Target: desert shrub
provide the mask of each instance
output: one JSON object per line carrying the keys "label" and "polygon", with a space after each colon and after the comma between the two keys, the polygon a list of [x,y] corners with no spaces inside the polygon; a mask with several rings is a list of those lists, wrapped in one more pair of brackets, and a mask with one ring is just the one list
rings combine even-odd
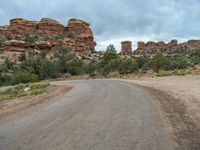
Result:
{"label": "desert shrub", "polygon": [[96,72],[97,68],[97,63],[93,62],[90,63],[85,66],[85,73],[90,74],[94,74]]}
{"label": "desert shrub", "polygon": [[9,88],[7,91],[7,94],[11,96],[9,97],[12,98],[16,97],[19,91],[19,90],[14,87],[11,87],[13,88]]}
{"label": "desert shrub", "polygon": [[76,35],[75,34],[71,32],[72,33],[68,33],[67,36],[67,38],[75,39],[76,37]]}
{"label": "desert shrub", "polygon": [[20,70],[20,69],[16,71],[15,71],[13,75],[14,80],[14,84],[24,83],[33,82],[37,82],[39,79],[39,77],[35,74],[29,72],[25,70]]}
{"label": "desert shrub", "polygon": [[8,72],[12,72],[14,69],[14,63],[11,59],[7,58],[6,58],[4,62],[0,67],[1,72],[8,73]]}
{"label": "desert shrub", "polygon": [[26,34],[28,35],[25,35],[24,41],[33,43],[37,41],[38,40],[38,36],[32,35]]}
{"label": "desert shrub", "polygon": [[151,68],[156,72],[158,73],[161,69],[165,69],[166,65],[166,57],[161,53],[159,52],[151,59],[150,64]]}
{"label": "desert shrub", "polygon": [[182,69],[187,68],[190,64],[189,65],[189,60],[186,56],[182,55],[174,55],[176,56],[167,57],[166,60],[166,67],[164,67],[168,70]]}
{"label": "desert shrub", "polygon": [[200,64],[200,49],[194,49],[196,50],[192,50],[190,54],[191,63],[193,66],[196,65]]}
{"label": "desert shrub", "polygon": [[19,57],[19,61],[24,62],[22,61],[26,61],[26,54],[23,52],[24,53],[20,53]]}
{"label": "desert shrub", "polygon": [[119,70],[120,74],[126,74],[136,72],[138,71],[138,67],[137,63],[132,60],[134,59],[128,58],[124,58],[122,59],[121,60],[119,66]]}
{"label": "desert shrub", "polygon": [[85,64],[82,60],[75,58],[77,59],[73,59],[73,60],[69,62],[67,69],[68,67],[68,72],[72,75],[80,75],[85,73],[84,68],[85,68]]}
{"label": "desert shrub", "polygon": [[1,47],[3,43],[7,40],[7,38],[3,36],[1,36],[0,39],[0,47]]}
{"label": "desert shrub", "polygon": [[107,47],[106,51],[103,56],[101,60],[97,65],[97,69],[101,74],[102,72],[102,75],[106,76],[110,73],[115,71],[118,70],[120,59],[116,52],[115,47],[111,44]]}
{"label": "desert shrub", "polygon": [[47,59],[44,59],[41,64],[39,71],[39,75],[40,79],[47,79],[56,78],[58,74],[57,67],[55,63]]}
{"label": "desert shrub", "polygon": [[116,72],[112,72],[107,75],[108,78],[120,78],[120,74],[119,71],[114,71]]}
{"label": "desert shrub", "polygon": [[13,80],[14,80],[12,75],[10,74],[0,74],[0,86],[5,86],[12,85],[13,84]]}
{"label": "desert shrub", "polygon": [[142,69],[147,63],[147,57],[146,59],[143,55],[142,57],[139,57],[135,58],[135,61],[140,69]]}
{"label": "desert shrub", "polygon": [[69,64],[75,57],[71,52],[71,48],[70,48],[66,46],[60,46],[55,48],[56,52],[54,55],[55,58],[57,58],[56,64],[59,72],[62,73],[67,73],[69,69]]}

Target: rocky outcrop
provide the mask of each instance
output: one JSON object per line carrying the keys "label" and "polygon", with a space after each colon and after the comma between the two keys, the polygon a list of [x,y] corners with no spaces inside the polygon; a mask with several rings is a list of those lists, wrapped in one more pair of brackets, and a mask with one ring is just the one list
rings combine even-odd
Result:
{"label": "rocky outcrop", "polygon": [[9,46],[16,47],[25,47],[25,45],[26,45],[24,41],[14,40],[8,40],[10,41],[5,41],[3,44],[4,47],[11,47]]}
{"label": "rocky outcrop", "polygon": [[[80,47],[78,45],[79,45],[79,44],[76,44],[78,46],[77,49],[79,52],[83,51],[81,50],[83,46],[83,48],[90,50],[93,52],[95,50],[96,43],[94,41],[93,33],[90,27],[90,24],[82,20],[79,20],[79,19],[70,19],[68,23],[67,30],[69,33],[72,33],[75,34],[76,37],[79,37],[77,38],[78,40],[76,41],[76,43],[80,43]],[[84,44],[81,44],[81,43],[84,43]],[[85,46],[84,45],[85,44]],[[81,45],[83,45],[81,46]]]}
{"label": "rocky outcrop", "polygon": [[52,47],[51,43],[47,41],[39,41],[35,42],[35,44],[36,48],[43,49],[41,50],[46,49],[51,49]]}
{"label": "rocky outcrop", "polygon": [[150,54],[158,52],[158,51],[165,52],[173,53],[175,51],[179,49],[189,50],[196,49],[200,49],[200,40],[190,40],[187,42],[181,43],[179,44],[177,40],[171,40],[170,42],[166,43],[163,41],[155,42],[151,41],[145,42],[147,43],[143,42],[138,42],[138,47],[134,53],[139,54]]}
{"label": "rocky outcrop", "polygon": [[122,41],[121,44],[121,55],[132,55],[132,42],[130,41]]}
{"label": "rocky outcrop", "polygon": [[38,23],[37,28],[37,34],[40,35],[55,35],[64,34],[65,30],[65,27],[61,24],[55,20],[47,18],[44,18]]}
{"label": "rocky outcrop", "polygon": [[[34,49],[42,50],[48,54],[50,52],[55,48],[53,47],[65,45],[71,47],[72,51],[78,54],[83,54],[94,53],[96,44],[94,40],[93,33],[90,27],[90,24],[82,20],[78,19],[70,19],[67,26],[63,25],[57,21],[49,18],[44,18],[39,21],[31,21],[21,18],[11,19],[9,25],[4,26],[0,26],[0,36],[9,37],[9,39],[3,43],[0,49],[0,58],[2,54],[9,54],[9,51],[17,51],[21,52],[22,51],[27,52]],[[26,39],[26,36],[33,36],[37,37],[36,42],[35,40],[31,41]],[[8,40],[13,39],[15,40]]]}

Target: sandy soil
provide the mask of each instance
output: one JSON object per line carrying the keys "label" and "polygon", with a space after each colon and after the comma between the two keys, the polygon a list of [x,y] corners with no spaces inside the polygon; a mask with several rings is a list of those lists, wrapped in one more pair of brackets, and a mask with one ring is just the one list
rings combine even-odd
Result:
{"label": "sandy soil", "polygon": [[16,99],[7,100],[3,101],[0,101],[0,120],[1,120],[0,124],[6,121],[16,118],[25,113],[28,113],[47,104],[55,101],[60,97],[67,91],[71,90],[72,88],[72,87],[65,85],[61,86],[51,85],[49,88],[47,93],[45,93],[35,96],[28,96]]}
{"label": "sandy soil", "polygon": [[174,129],[174,131],[177,141],[185,147],[189,147],[193,149],[197,149],[200,148],[200,76],[171,76],[167,77],[145,78],[136,79],[132,80],[122,80],[124,81],[138,85],[144,87],[154,95],[157,100],[159,100],[161,107],[162,108]]}

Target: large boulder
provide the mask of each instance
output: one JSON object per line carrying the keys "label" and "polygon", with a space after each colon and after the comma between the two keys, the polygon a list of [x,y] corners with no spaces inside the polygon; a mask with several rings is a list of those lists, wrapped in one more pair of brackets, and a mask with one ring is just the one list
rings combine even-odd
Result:
{"label": "large boulder", "polygon": [[44,50],[47,49],[51,49],[52,47],[51,43],[47,41],[37,41],[36,43],[35,41],[35,46],[38,47],[38,48],[43,50],[44,48]]}

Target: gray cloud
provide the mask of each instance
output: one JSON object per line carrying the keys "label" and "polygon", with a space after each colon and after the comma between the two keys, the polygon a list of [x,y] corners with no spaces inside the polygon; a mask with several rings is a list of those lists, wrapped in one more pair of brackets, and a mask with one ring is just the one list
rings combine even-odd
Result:
{"label": "gray cloud", "polygon": [[50,17],[56,19],[66,25],[69,18],[78,18],[86,20],[91,23],[97,42],[99,45],[98,49],[103,48],[110,42],[118,42],[118,47],[120,40],[128,38],[132,38],[133,41],[142,40],[168,40],[175,38],[182,40],[193,38],[200,38],[200,0],[194,0],[190,1],[186,0],[142,0],[106,0],[104,1],[94,0],[29,0],[1,0],[0,11],[0,24],[7,24],[10,19],[18,17],[21,17],[32,20],[38,20],[44,17]]}

